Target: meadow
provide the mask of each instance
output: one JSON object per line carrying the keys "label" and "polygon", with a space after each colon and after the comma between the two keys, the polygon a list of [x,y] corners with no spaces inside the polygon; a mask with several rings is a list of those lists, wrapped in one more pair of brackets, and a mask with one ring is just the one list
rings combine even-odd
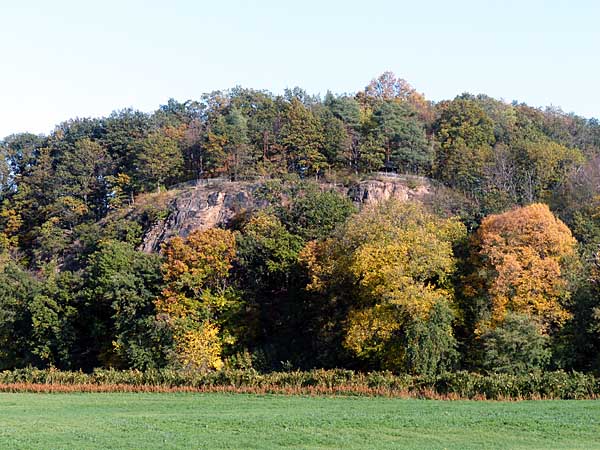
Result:
{"label": "meadow", "polygon": [[390,398],[285,396],[275,395],[164,393],[79,393],[59,394],[1,393],[0,398],[0,448],[5,449],[33,449],[246,448],[327,448],[512,449],[526,448],[549,449],[600,449],[600,402],[592,400],[556,400],[508,402],[492,401],[446,401]]}

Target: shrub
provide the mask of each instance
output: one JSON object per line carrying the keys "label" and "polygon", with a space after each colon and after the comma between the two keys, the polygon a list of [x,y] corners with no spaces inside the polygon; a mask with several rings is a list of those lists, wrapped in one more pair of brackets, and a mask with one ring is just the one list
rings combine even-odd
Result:
{"label": "shrub", "polygon": [[423,376],[382,372],[361,373],[342,369],[261,373],[251,369],[243,370],[227,369],[205,373],[190,370],[152,369],[146,371],[128,370],[98,369],[91,373],[61,371],[54,369],[26,368],[0,372],[0,391],[140,391],[149,392],[172,391],[201,391],[265,393],[371,395],[402,396],[455,399],[587,399],[600,397],[600,379],[588,374],[560,371],[517,375],[502,373],[486,375],[462,371]]}

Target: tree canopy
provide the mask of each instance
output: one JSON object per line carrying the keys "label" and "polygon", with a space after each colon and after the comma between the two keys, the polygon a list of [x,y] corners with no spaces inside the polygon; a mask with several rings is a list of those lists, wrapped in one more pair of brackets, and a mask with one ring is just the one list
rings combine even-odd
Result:
{"label": "tree canopy", "polygon": [[[67,119],[47,135],[15,134],[0,139],[0,369],[32,366],[92,370],[97,367],[210,371],[242,366],[265,370],[324,368],[382,369],[426,375],[455,368],[487,372],[519,373],[549,369],[600,371],[600,122],[555,108],[540,108],[468,93],[437,102],[430,101],[406,80],[386,71],[356,93],[313,95],[296,86],[279,94],[241,87],[211,92],[183,102],[171,99],[150,113],[128,108],[103,117]],[[213,217],[219,226],[179,227],[186,218],[219,202],[226,190],[226,213]],[[193,189],[208,193],[200,204],[185,203]],[[161,249],[147,243],[173,236]]]}

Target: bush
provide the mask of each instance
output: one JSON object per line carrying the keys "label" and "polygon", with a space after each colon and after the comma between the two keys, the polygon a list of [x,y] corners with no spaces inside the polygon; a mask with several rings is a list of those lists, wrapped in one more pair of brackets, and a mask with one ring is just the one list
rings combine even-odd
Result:
{"label": "bush", "polygon": [[225,369],[220,371],[205,373],[167,369],[153,369],[145,371],[129,370],[98,369],[91,373],[61,371],[54,369],[43,370],[31,368],[0,372],[0,391],[13,390],[26,390],[35,385],[44,385],[50,387],[68,387],[65,391],[89,390],[110,391],[165,391],[181,389],[188,390],[269,393],[313,394],[375,395],[458,399],[583,399],[598,398],[600,394],[600,379],[588,374],[560,371],[519,375],[509,374],[495,374],[485,375],[463,371],[424,376],[414,376],[406,374],[396,375],[390,372],[361,373],[343,369],[261,373],[252,369],[242,370]]}
{"label": "bush", "polygon": [[483,367],[490,372],[495,372],[517,374],[524,374],[545,368],[549,362],[551,354],[548,336],[542,334],[540,324],[524,314],[509,313],[501,325],[484,333],[481,337],[483,348]]}

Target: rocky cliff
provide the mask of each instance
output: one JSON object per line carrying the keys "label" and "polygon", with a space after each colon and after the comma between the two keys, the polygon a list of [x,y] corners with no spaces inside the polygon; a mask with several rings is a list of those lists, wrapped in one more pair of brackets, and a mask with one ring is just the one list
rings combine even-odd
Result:
{"label": "rocky cliff", "polygon": [[387,176],[379,179],[367,180],[358,183],[352,186],[348,189],[346,194],[357,204],[362,205],[374,204],[391,198],[395,198],[402,201],[415,200],[421,200],[431,192],[431,187],[427,179],[414,177],[409,178],[405,177],[393,177]]}
{"label": "rocky cliff", "polygon": [[[207,229],[212,227],[226,225],[239,215],[266,207],[270,203],[266,198],[263,191],[264,183],[213,181],[209,180],[186,186],[170,201],[168,218],[158,221],[146,234],[140,249],[146,252],[158,252],[162,243],[176,236],[184,237],[196,229]],[[376,178],[358,182],[348,187],[334,184],[321,184],[322,189],[335,190],[346,195],[358,205],[373,204],[393,197],[403,201],[424,199],[431,191],[431,186],[425,178],[382,175]],[[289,200],[283,194],[279,199],[283,203]]]}

